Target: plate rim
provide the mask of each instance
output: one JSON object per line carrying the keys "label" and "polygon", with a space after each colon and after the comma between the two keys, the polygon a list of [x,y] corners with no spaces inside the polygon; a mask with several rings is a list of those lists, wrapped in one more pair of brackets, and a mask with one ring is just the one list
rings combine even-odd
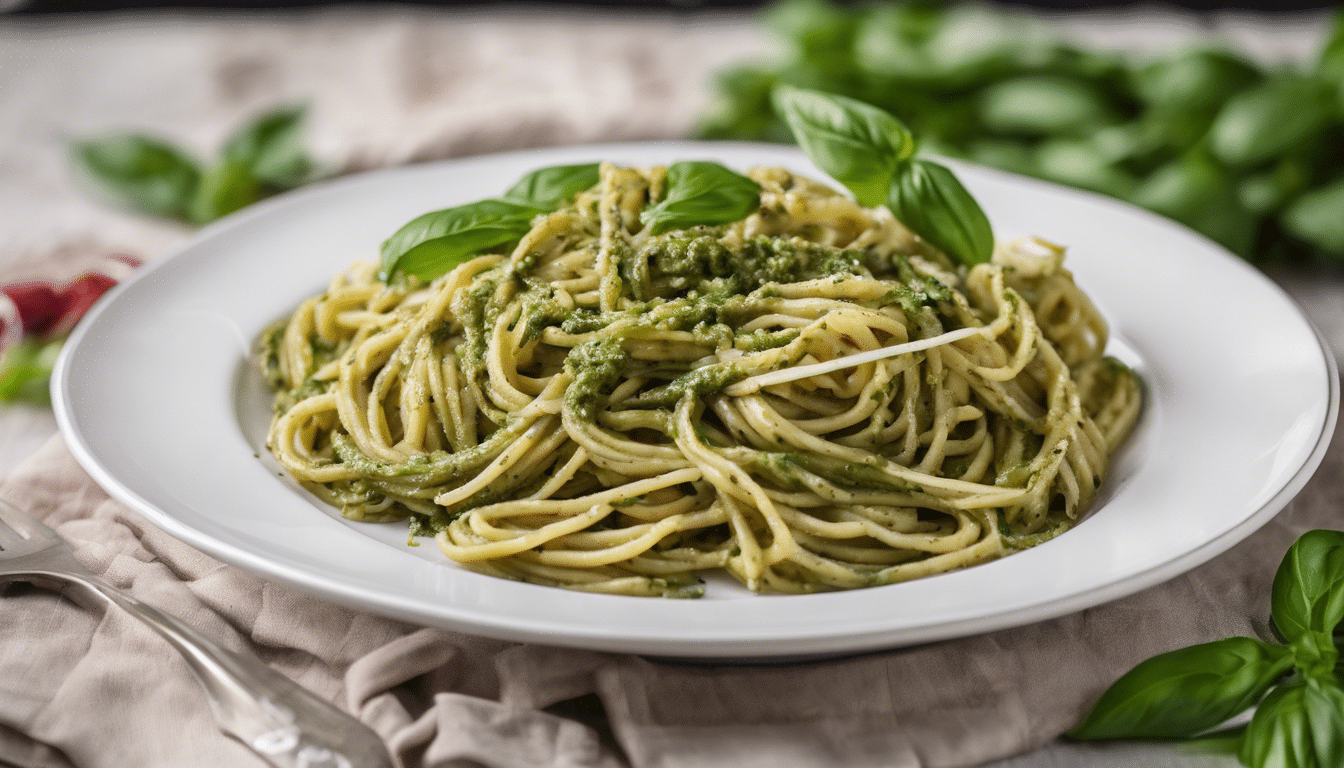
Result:
{"label": "plate rim", "polygon": [[[1310,453],[1280,490],[1231,528],[1176,557],[1123,578],[1064,597],[1021,608],[982,613],[978,616],[892,630],[880,628],[838,636],[819,630],[789,634],[762,648],[760,638],[735,636],[729,632],[702,632],[703,640],[652,638],[594,624],[579,632],[569,625],[560,644],[591,649],[698,658],[795,658],[846,653],[968,636],[1055,618],[1142,591],[1192,569],[1220,555],[1261,528],[1299,493],[1320,465],[1332,440],[1340,403],[1340,383],[1336,360],[1319,329],[1296,301],[1260,271],[1218,246],[1222,256],[1278,293],[1313,333],[1327,373],[1326,415]],[[271,559],[212,537],[171,515],[132,490],[104,465],[78,427],[69,388],[69,369],[90,330],[123,292],[217,234],[242,226],[275,208],[296,203],[336,186],[370,183],[412,169],[429,172],[460,162],[510,158],[558,150],[594,150],[657,146],[712,151],[737,148],[797,151],[796,147],[745,142],[657,141],[569,145],[467,156],[413,166],[396,166],[329,180],[272,198],[211,224],[104,295],[65,342],[50,379],[53,408],[62,437],[80,465],[113,498],[146,517],[155,527],[226,563],[340,604],[425,625],[432,622],[403,596],[383,594],[373,601],[367,587],[300,570],[301,566]],[[556,644],[552,626],[545,619],[529,618],[523,628],[513,616],[459,608],[450,619],[431,624],[502,639]],[[1187,227],[1117,199],[984,166],[949,161],[1021,183],[1037,185],[1094,200],[1173,225],[1210,242]]]}

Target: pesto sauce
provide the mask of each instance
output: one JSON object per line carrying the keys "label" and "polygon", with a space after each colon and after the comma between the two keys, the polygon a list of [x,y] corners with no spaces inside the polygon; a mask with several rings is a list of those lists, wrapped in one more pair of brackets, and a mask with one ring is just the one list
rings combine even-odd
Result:
{"label": "pesto sauce", "polygon": [[618,382],[629,366],[629,356],[621,346],[619,338],[604,338],[583,343],[571,350],[564,361],[565,368],[572,378],[564,396],[564,406],[586,421],[592,421],[607,392]]}
{"label": "pesto sauce", "polygon": [[802,490],[805,486],[798,474],[800,470],[824,479],[839,487],[858,490],[892,491],[900,493],[913,493],[922,492],[922,487],[893,477],[882,471],[883,459],[876,457],[865,463],[846,462],[835,458],[801,453],[761,452],[753,460],[752,465],[761,475],[785,490]]}
{"label": "pesto sauce", "polygon": [[866,273],[864,251],[841,249],[801,239],[760,236],[748,240],[736,251],[724,245],[716,235],[685,231],[675,231],[652,239],[641,248],[634,261],[646,264],[651,280],[656,283],[662,278],[675,278],[665,282],[676,291],[703,290],[716,281],[713,291],[744,295],[769,283],[792,283],[838,275],[861,275]]}

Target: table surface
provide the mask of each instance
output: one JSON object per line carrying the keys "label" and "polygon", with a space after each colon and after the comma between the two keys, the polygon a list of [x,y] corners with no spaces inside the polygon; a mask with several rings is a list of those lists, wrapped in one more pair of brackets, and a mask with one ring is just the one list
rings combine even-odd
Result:
{"label": "table surface", "polygon": [[[708,75],[728,62],[772,54],[772,46],[748,17],[723,13],[614,15],[591,12],[318,11],[299,14],[164,15],[144,14],[50,20],[0,19],[0,282],[33,275],[71,276],[107,250],[127,250],[148,259],[161,257],[191,234],[188,230],[104,208],[78,192],[64,167],[63,139],[115,128],[136,128],[171,136],[200,151],[212,146],[239,117],[289,97],[313,99],[311,142],[317,154],[350,165],[372,166],[502,147],[688,134],[708,101]],[[1103,47],[1136,51],[1162,51],[1207,35],[1224,39],[1266,62],[1305,60],[1316,50],[1327,29],[1325,14],[1309,13],[1270,18],[1244,14],[1205,16],[1148,8],[1137,11],[1057,14],[1049,18],[1069,38]],[[1231,757],[1200,755],[1165,746],[1052,744],[1031,754],[991,764],[996,768],[1219,768],[1238,764]],[[1270,271],[1324,331],[1337,355],[1344,353],[1344,276],[1330,268],[1282,268]],[[49,408],[16,404],[0,409],[0,476],[7,472],[57,431]],[[641,73],[625,103],[610,104],[613,83],[583,62],[606,55]],[[396,68],[402,82],[389,83],[361,70],[360,63],[421,52],[427,55]],[[464,45],[457,51],[425,50],[430,33],[449,29]],[[497,126],[497,114],[551,115],[550,121]],[[603,50],[573,55],[592,40],[592,29],[601,29]],[[519,67],[549,52],[564,66]],[[454,73],[475,65],[495,78],[463,79]],[[642,46],[639,41],[672,37],[676,45]],[[279,65],[271,55],[279,46],[292,48]]]}

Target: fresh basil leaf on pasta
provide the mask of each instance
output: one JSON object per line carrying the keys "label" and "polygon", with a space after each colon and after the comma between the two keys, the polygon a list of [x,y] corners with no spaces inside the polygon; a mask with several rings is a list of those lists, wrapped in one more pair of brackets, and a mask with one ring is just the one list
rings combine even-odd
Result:
{"label": "fresh basil leaf on pasta", "polygon": [[1249,768],[1331,768],[1344,764],[1344,692],[1334,680],[1317,680],[1309,679],[1296,684],[1282,686],[1269,693],[1260,703],[1243,736],[1239,759]]}
{"label": "fresh basil leaf on pasta", "polygon": [[1116,681],[1101,697],[1083,722],[1067,735],[1074,739],[1169,738],[1193,736],[1216,726],[1253,705],[1292,665],[1292,654],[1287,648],[1269,645],[1250,638],[1235,637],[1178,650],[1154,657],[1140,664]]}
{"label": "fresh basil leaf on pasta", "polygon": [[407,223],[382,244],[380,278],[385,282],[398,273],[412,274],[427,281],[446,273],[468,257],[488,249],[517,241],[529,230],[533,219],[541,211],[535,207],[505,200],[489,199],[465,205],[424,214]]}
{"label": "fresh basil leaf on pasta", "polygon": [[990,222],[976,201],[948,168],[932,161],[918,159],[902,163],[891,183],[887,203],[897,218],[918,235],[955,259],[968,266],[988,261],[993,253],[994,241]]}
{"label": "fresh basil leaf on pasta", "polygon": [[302,128],[307,109],[305,105],[290,105],[267,112],[241,128],[227,141],[221,152],[223,159],[245,167],[258,179],[270,184],[284,188],[298,187],[311,179],[315,167],[302,146]]}
{"label": "fresh basil leaf on pasta", "polygon": [[555,166],[539,169],[524,176],[505,193],[504,199],[545,210],[557,210],[579,193],[589,189],[599,182],[599,163],[573,165]]}
{"label": "fresh basil leaf on pasta", "polygon": [[1344,532],[1325,530],[1312,530],[1303,535],[1288,550],[1275,576],[1271,601],[1271,612],[1276,629],[1286,642],[1293,643],[1312,632],[1332,634],[1344,616]]}
{"label": "fresh basil leaf on pasta", "polygon": [[759,207],[759,184],[717,163],[705,161],[687,161],[672,164],[666,171],[665,194],[663,200],[641,213],[640,220],[655,235],[674,229],[685,229],[693,226],[729,223],[745,218]]}
{"label": "fresh basil leaf on pasta", "polygon": [[860,204],[871,207],[882,204],[898,164],[914,154],[915,140],[907,127],[888,112],[856,100],[837,95],[783,86],[774,91],[774,105],[788,123],[798,143],[817,166],[850,189]]}
{"label": "fresh basil leaf on pasta", "polygon": [[193,197],[200,175],[196,162],[174,146],[150,137],[134,135],[119,135],[77,142],[72,148],[74,162],[84,175],[106,195],[116,202],[144,213],[173,216],[184,214]]}

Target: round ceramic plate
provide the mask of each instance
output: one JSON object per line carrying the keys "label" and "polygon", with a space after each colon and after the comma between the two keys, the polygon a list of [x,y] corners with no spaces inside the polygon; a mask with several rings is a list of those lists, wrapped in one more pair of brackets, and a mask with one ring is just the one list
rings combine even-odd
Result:
{"label": "round ceramic plate", "polygon": [[356,259],[374,259],[381,241],[417,214],[501,193],[521,174],[541,166],[599,160],[644,166],[682,159],[714,159],[737,169],[776,164],[821,176],[799,151],[780,146],[662,142],[574,147],[486,156],[359,175],[287,194],[221,221],[105,298],[70,339],[52,380],[57,417],[72,451],[104,488],[167,532],[225,561],[340,603],[419,623],[514,640],[681,657],[779,657],[867,650],[972,634],[1071,613],[1162,582],[1219,554],[1261,526],[1299,491],[1323,456],[1336,417],[1338,387],[1332,359],[1299,309],[1272,283],[1223,249],[1173,223],[1110,199],[982,168],[955,166],[991,218],[1000,237],[1034,233],[1069,246],[1068,265],[1112,323],[1111,349],[1142,375],[1147,401],[1135,432],[1117,457],[1095,508],[1074,530],[1033,549],[961,571],[870,589],[799,596],[759,596],[717,579],[702,600],[668,600],[578,593],[473,574],[445,560],[431,542],[408,547],[405,524],[361,524],[344,520],[285,476],[263,447],[271,398],[248,356],[258,333]]}

